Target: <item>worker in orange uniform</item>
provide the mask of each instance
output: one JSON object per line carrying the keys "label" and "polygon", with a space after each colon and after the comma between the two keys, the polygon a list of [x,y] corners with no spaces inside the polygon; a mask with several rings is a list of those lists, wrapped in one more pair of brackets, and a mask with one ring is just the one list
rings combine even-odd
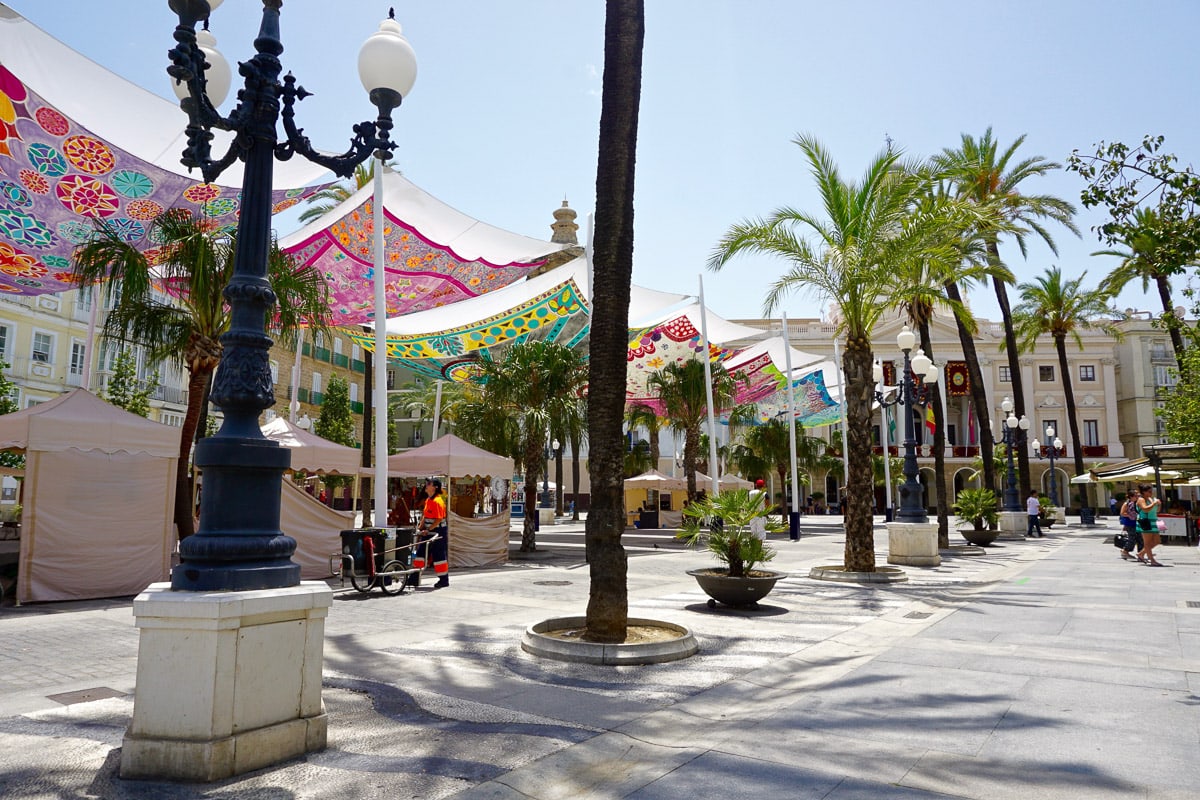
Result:
{"label": "worker in orange uniform", "polygon": [[439,478],[426,478],[425,491],[426,498],[423,506],[422,519],[419,530],[426,536],[438,537],[429,544],[424,552],[420,552],[414,557],[413,566],[417,569],[424,569],[426,552],[432,561],[438,579],[433,589],[449,587],[448,566],[448,536],[446,499]]}

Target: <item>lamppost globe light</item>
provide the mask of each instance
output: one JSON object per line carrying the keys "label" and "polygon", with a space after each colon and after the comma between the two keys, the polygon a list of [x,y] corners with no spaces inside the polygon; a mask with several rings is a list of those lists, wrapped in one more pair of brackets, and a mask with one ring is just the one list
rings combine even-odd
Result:
{"label": "lamppost globe light", "polygon": [[1031,441],[1031,446],[1035,454],[1040,453],[1041,449],[1041,444],[1039,440],[1035,438]]}
{"label": "lamppost globe light", "polygon": [[1031,423],[1030,422],[1026,415],[1022,415],[1019,421],[1019,426],[1022,431],[1029,431]]}
{"label": "lamppost globe light", "polygon": [[1014,407],[1013,403],[1009,397],[1005,397],[1001,404],[1001,409],[1007,417],[1012,411]]}
{"label": "lamppost globe light", "polygon": [[366,40],[359,52],[358,65],[360,79],[365,90],[372,95],[374,103],[376,90],[389,90],[404,98],[408,97],[417,77],[417,65],[414,50],[402,34],[401,25],[390,17],[381,23],[379,29]]}
{"label": "lamppost globe light", "polygon": [[[232,81],[232,74],[228,62],[216,47],[216,38],[207,30],[197,30],[196,35],[196,42],[203,54],[207,63],[204,73],[206,84],[206,93],[213,106],[218,107],[222,105],[228,94]],[[190,96],[188,83],[173,78],[171,85],[176,96],[181,102]]]}
{"label": "lamppost globe light", "polygon": [[1053,442],[1053,445],[1056,451],[1056,452],[1061,450],[1063,446],[1063,441],[1059,438],[1056,437]]}
{"label": "lamppost globe light", "polygon": [[897,336],[897,344],[900,350],[905,351],[911,351],[915,343],[915,335],[906,324]]}
{"label": "lamppost globe light", "polygon": [[935,384],[938,382],[940,375],[940,368],[935,364],[931,362],[929,370],[924,374],[924,379],[927,384]]}
{"label": "lamppost globe light", "polygon": [[883,369],[882,365],[879,361],[875,361],[872,368],[873,383],[880,384],[883,380]]}
{"label": "lamppost globe light", "polygon": [[552,450],[556,452],[560,449],[560,444],[559,440],[555,439],[552,442]]}
{"label": "lamppost globe light", "polygon": [[918,349],[915,356],[912,356],[911,363],[914,373],[923,377],[931,370],[932,363],[931,359],[924,353],[923,349]]}
{"label": "lamppost globe light", "polygon": [[1010,429],[1015,429],[1019,426],[1019,421],[1013,413],[1012,415],[1011,410],[1005,421],[1006,427]]}
{"label": "lamppost globe light", "polygon": [[1045,435],[1048,441],[1054,439],[1056,431],[1052,425],[1048,425],[1045,430]]}

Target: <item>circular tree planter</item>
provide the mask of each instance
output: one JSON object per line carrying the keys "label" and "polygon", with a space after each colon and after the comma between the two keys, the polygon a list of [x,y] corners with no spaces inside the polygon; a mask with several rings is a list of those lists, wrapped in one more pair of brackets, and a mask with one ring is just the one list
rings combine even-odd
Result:
{"label": "circular tree planter", "polygon": [[843,564],[812,567],[809,573],[810,578],[818,580],[849,583],[896,583],[908,581],[908,576],[901,568],[892,566],[878,566],[874,572],[848,571]]}
{"label": "circular tree planter", "polygon": [[698,651],[698,644],[692,633],[686,627],[663,621],[629,617],[627,624],[629,635],[627,642],[612,644],[589,642],[580,638],[586,626],[586,616],[548,619],[528,627],[522,641],[522,650],[537,656],[565,662],[611,665],[642,665],[668,662],[690,657]]}
{"label": "circular tree planter", "polygon": [[1000,531],[996,530],[968,528],[960,528],[958,531],[966,541],[973,545],[984,547],[990,545],[998,538]]}
{"label": "circular tree planter", "polygon": [[751,574],[743,577],[730,577],[727,570],[723,568],[706,568],[687,571],[687,574],[695,578],[701,589],[711,598],[707,604],[714,609],[717,603],[733,607],[751,607],[770,593],[778,580],[787,577],[786,573],[763,570],[753,570]]}

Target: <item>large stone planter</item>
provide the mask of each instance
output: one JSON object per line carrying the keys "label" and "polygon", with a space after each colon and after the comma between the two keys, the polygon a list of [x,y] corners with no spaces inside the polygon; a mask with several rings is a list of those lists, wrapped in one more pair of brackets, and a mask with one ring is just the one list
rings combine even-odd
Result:
{"label": "large stone planter", "polygon": [[906,566],[938,566],[941,562],[938,546],[937,523],[920,523],[892,522],[887,524],[889,543],[887,563]]}
{"label": "large stone planter", "polygon": [[972,545],[983,546],[991,545],[998,538],[1000,530],[980,529],[978,530],[972,527],[958,529],[963,538]]}
{"label": "large stone planter", "polygon": [[522,641],[522,649],[533,655],[565,662],[610,665],[642,665],[668,662],[689,657],[698,651],[698,644],[692,633],[685,627],[668,622],[631,617],[626,621],[629,627],[644,627],[656,629],[660,635],[644,642],[608,644],[585,641],[574,635],[586,626],[586,617],[562,617],[545,620],[528,627]]}
{"label": "large stone planter", "polygon": [[717,603],[733,607],[753,606],[770,593],[778,580],[787,577],[786,573],[763,570],[752,570],[753,574],[743,577],[730,577],[725,568],[706,568],[688,571],[688,574],[695,578],[701,589],[711,598],[708,602],[709,608],[714,608]]}

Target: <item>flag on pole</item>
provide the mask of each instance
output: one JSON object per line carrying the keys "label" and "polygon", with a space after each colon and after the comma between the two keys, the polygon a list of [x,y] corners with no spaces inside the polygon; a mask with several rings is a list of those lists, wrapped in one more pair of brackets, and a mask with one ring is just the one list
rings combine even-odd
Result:
{"label": "flag on pole", "polygon": [[974,446],[978,444],[974,410],[973,409],[973,403],[968,406],[968,421],[967,425],[968,439],[968,444]]}
{"label": "flag on pole", "polygon": [[925,418],[925,424],[931,436],[936,432],[936,424],[934,411],[931,405],[926,407]]}

